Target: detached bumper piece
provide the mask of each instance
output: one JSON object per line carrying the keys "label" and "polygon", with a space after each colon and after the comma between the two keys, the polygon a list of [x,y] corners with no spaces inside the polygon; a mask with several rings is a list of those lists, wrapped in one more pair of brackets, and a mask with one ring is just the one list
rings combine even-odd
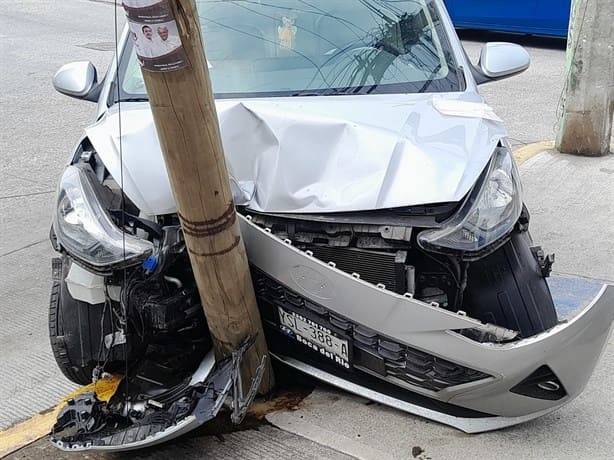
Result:
{"label": "detached bumper piece", "polygon": [[66,451],[82,451],[86,450],[119,452],[133,450],[158,444],[175,438],[192,430],[216,416],[229,393],[232,386],[233,360],[227,360],[220,366],[214,366],[213,356],[208,356],[195,375],[205,373],[204,380],[187,382],[182,388],[174,388],[160,398],[132,404],[142,404],[151,410],[142,419],[131,418],[131,403],[126,403],[123,416],[115,415],[109,410],[108,404],[113,404],[113,399],[109,403],[98,401],[95,392],[85,393],[69,401],[60,413],[56,424],[53,429],[51,442],[57,447]]}

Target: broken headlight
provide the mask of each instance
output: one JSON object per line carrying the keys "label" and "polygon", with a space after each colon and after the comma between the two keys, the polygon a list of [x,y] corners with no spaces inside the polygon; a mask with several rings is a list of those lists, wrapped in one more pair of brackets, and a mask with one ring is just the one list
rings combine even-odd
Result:
{"label": "broken headlight", "polygon": [[100,201],[102,194],[101,186],[97,184],[95,175],[85,167],[69,166],[65,171],[59,185],[57,208],[54,218],[54,230],[60,245],[73,257],[84,264],[98,270],[135,265],[149,256],[153,251],[153,245],[149,241],[135,237],[120,230],[106,211]]}
{"label": "broken headlight", "polygon": [[443,228],[434,230],[426,230],[419,234],[418,239],[420,246],[427,250],[435,252],[475,252],[480,251],[499,240],[512,230],[522,211],[521,185],[517,168],[509,148],[505,146],[496,149],[492,159],[480,183],[474,188],[457,214],[449,220]]}

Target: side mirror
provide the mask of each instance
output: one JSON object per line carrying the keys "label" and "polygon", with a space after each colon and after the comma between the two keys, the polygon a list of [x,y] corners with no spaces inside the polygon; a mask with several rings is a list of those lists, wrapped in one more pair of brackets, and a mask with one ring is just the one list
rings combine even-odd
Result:
{"label": "side mirror", "polygon": [[97,85],[97,72],[93,64],[87,60],[82,62],[75,62],[67,64],[61,67],[53,77],[53,86],[59,92],[65,95],[80,99],[92,100],[88,96]]}
{"label": "side mirror", "polygon": [[530,66],[530,57],[528,52],[522,46],[515,44],[503,42],[490,42],[485,44],[481,51],[480,59],[478,64],[480,72],[488,79],[499,79],[508,77],[524,71]]}

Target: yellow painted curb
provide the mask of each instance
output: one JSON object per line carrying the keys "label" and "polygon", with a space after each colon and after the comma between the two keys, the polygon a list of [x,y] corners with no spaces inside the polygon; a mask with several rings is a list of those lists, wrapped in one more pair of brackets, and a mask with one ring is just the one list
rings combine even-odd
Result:
{"label": "yellow painted curb", "polygon": [[108,402],[115,393],[123,378],[122,376],[111,376],[110,378],[102,379],[96,383],[83,387],[67,396],[55,407],[37,415],[0,433],[0,459],[46,436],[50,433],[60,411],[65,405],[68,400],[89,391],[95,391],[98,400]]}
{"label": "yellow painted curb", "polygon": [[[518,165],[519,166],[533,157],[540,153],[544,151],[551,150],[555,150],[555,141],[542,141],[530,144],[529,144],[519,148],[512,153]],[[614,144],[611,144],[610,148],[611,154],[614,154]]]}
{"label": "yellow painted curb", "polygon": [[555,141],[542,141],[538,142],[524,146],[514,151],[513,155],[516,161],[519,166],[530,159],[543,151],[555,149]]}
{"label": "yellow painted curb", "polygon": [[58,407],[41,414],[38,414],[31,418],[0,433],[0,458],[10,454],[49,434],[56,419]]}

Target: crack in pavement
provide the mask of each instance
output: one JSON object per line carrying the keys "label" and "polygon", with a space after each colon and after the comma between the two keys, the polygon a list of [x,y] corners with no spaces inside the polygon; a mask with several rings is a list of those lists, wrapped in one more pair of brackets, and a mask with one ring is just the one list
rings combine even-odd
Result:
{"label": "crack in pavement", "polygon": [[[43,182],[28,178],[9,172],[4,171],[3,174],[5,174],[14,178],[35,184],[40,185],[44,185],[49,186],[49,184]],[[30,74],[34,74],[36,72],[34,72]]]}
{"label": "crack in pavement", "polygon": [[50,191],[35,192],[23,194],[10,195],[4,196],[0,196],[0,200],[7,199],[17,198],[33,196],[48,194],[55,193],[55,190],[48,190]]}
{"label": "crack in pavement", "polygon": [[614,286],[614,280],[603,277],[597,278],[589,276],[572,273],[570,273],[559,271],[553,270],[551,275],[561,275],[565,277],[574,277],[588,280],[593,281],[600,282],[608,284],[613,284]]}
{"label": "crack in pavement", "polygon": [[47,238],[40,240],[29,244],[14,250],[7,252],[3,254],[0,254],[0,258],[6,257],[6,256],[14,254],[21,251],[37,245],[47,241]]}

